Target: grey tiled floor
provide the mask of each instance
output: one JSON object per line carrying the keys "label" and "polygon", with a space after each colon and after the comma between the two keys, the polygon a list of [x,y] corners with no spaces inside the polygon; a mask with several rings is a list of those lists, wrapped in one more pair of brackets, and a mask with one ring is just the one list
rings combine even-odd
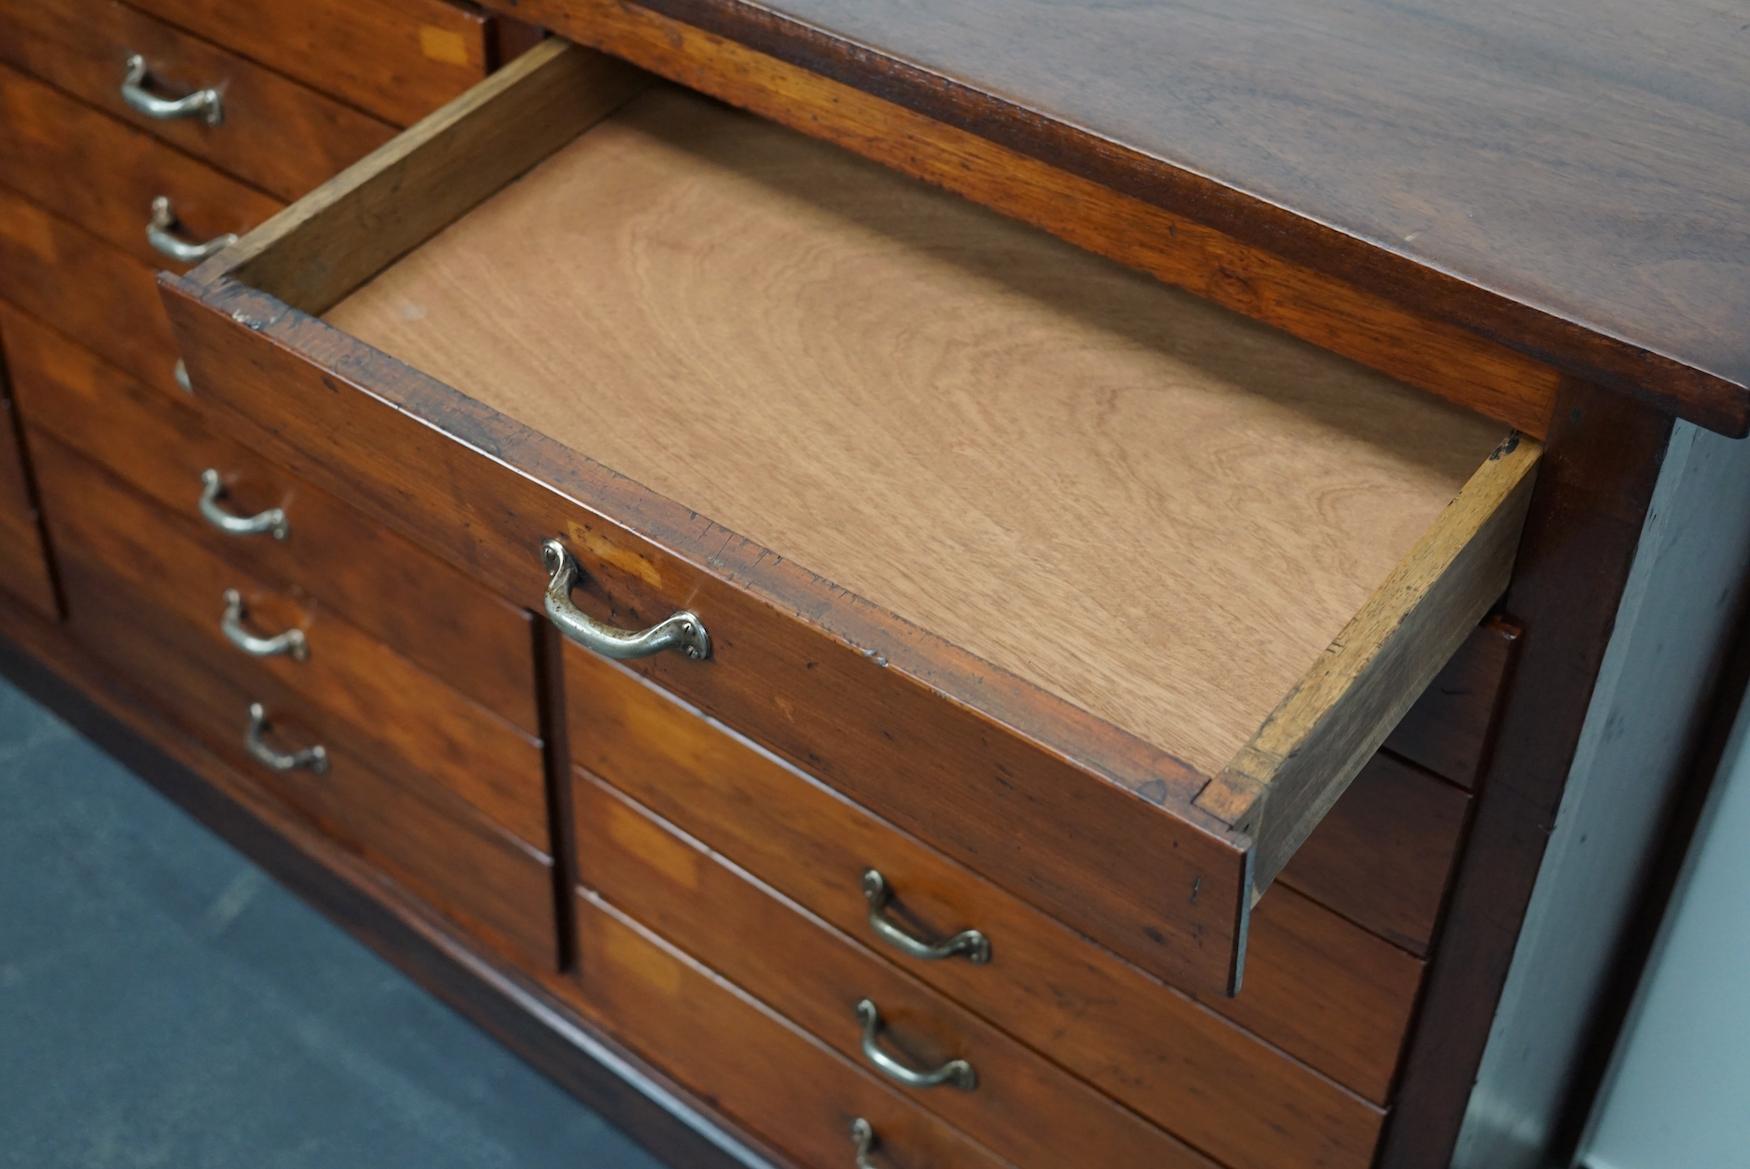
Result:
{"label": "grey tiled floor", "polygon": [[497,1169],[662,1169],[625,1138],[364,949],[20,693],[0,681],[0,1166],[24,1169],[318,1169]]}

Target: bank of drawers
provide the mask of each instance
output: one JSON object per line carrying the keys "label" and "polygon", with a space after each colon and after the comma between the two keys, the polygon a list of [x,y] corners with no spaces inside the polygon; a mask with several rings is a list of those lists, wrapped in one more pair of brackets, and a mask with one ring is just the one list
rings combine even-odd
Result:
{"label": "bank of drawers", "polygon": [[[199,736],[325,833],[369,860],[400,888],[527,969],[552,970],[558,961],[544,755],[534,681],[532,619],[363,517],[214,433],[190,391],[154,285],[155,269],[193,265],[485,74],[495,51],[492,20],[450,4],[264,4],[242,18],[233,6],[76,0],[45,6],[2,0],[0,21],[0,327],[11,387],[0,426],[0,586],[52,615],[57,602],[33,503],[41,497],[74,635]],[[18,436],[28,440],[31,489]]]}
{"label": "bank of drawers", "polygon": [[[474,14],[437,3],[274,5],[244,28],[207,0],[161,0],[139,9],[87,0],[48,12],[0,0],[0,17],[21,31],[0,54],[1,150],[46,168],[0,193],[0,260],[9,276],[0,323],[76,638],[151,693],[167,720],[208,742],[305,820],[503,960],[564,987],[577,1010],[805,1165],[852,1164],[860,1149],[882,1166],[1363,1167],[1373,1158],[1513,636],[1505,625],[1482,628],[1256,907],[1240,997],[1188,993],[1122,959],[1011,889],[999,886],[639,675],[573,647],[564,652],[563,699],[537,683],[534,599],[442,545],[437,555],[382,512],[434,506],[374,482],[362,500],[314,472],[269,408],[243,418],[205,408],[176,381],[177,349],[158,309],[145,223],[155,196],[167,193],[188,242],[240,231],[485,70],[492,28]],[[183,96],[223,72],[224,122],[165,121],[109,104],[119,48],[139,45],[150,93]],[[556,719],[568,725],[569,757],[556,760],[541,732]],[[490,514],[432,514],[411,526],[489,522]],[[346,61],[325,72],[322,48],[347,37]],[[350,426],[343,386],[328,426]],[[556,896],[555,859],[579,879]],[[289,127],[285,143],[265,146],[274,121]]]}

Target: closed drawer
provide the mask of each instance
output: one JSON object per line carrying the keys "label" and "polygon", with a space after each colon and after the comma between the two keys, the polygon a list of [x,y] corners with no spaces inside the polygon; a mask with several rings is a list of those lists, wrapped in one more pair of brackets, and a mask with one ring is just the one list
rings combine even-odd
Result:
{"label": "closed drawer", "polygon": [[[220,670],[204,635],[128,591],[107,566],[84,563],[76,553],[63,557],[71,631],[94,655],[113,666],[173,723],[197,737],[323,834],[367,862],[406,893],[517,965],[537,971],[557,968],[556,924],[551,864],[547,857],[473,817],[467,810],[369,766],[332,734],[325,716],[265,672],[250,686],[237,685]],[[262,704],[269,724],[261,733],[264,748],[287,755],[319,744],[326,749],[327,771],[272,770],[245,747],[252,703]]]}
{"label": "closed drawer", "polygon": [[[530,735],[539,735],[530,617],[325,492],[317,490],[243,447],[212,432],[196,409],[141,385],[59,335],[0,303],[0,330],[4,330],[14,386],[32,428],[63,441],[178,517],[196,520],[204,469],[218,469],[228,492],[224,505],[246,515],[277,506],[288,516],[287,539],[229,537],[205,525],[183,527],[212,555],[219,555],[260,580],[274,581],[320,599],[340,616]],[[62,496],[48,496],[49,511]]]}
{"label": "closed drawer", "polygon": [[146,383],[169,394],[182,394],[174,375],[179,352],[161,308],[154,300],[154,268],[63,218],[55,216],[0,186],[0,296],[83,344]]}
{"label": "closed drawer", "polygon": [[[1252,978],[1236,999],[1212,995],[1209,1004],[1269,1040],[1269,1045],[924,846],[768,754],[686,710],[628,672],[578,652],[567,663],[566,687],[574,754],[584,767],[804,908],[1197,1147],[1224,1157],[1237,1141],[1284,1158],[1312,1149],[1327,1164],[1351,1164],[1373,1146],[1383,1114],[1362,1095],[1385,1099],[1420,977],[1420,963],[1288,888],[1277,888],[1259,905]],[[914,958],[877,933],[863,881],[871,868],[884,876],[895,926],[929,942],[977,928],[991,943],[989,963]],[[1271,1043],[1319,1069],[1323,1075],[1272,1048]]]}
{"label": "closed drawer", "polygon": [[191,261],[179,248],[209,250],[270,217],[281,206],[276,200],[173,148],[22,73],[0,65],[0,171],[8,185],[152,267],[182,267]]}
{"label": "closed drawer", "polygon": [[1497,617],[1482,624],[1457,652],[1391,734],[1386,745],[1392,752],[1467,789],[1474,788],[1483,766],[1501,697],[1518,648],[1521,630],[1512,621]]}
{"label": "closed drawer", "polygon": [[243,686],[266,673],[324,715],[329,725],[345,725],[375,769],[408,777],[406,783],[438,783],[529,844],[544,851],[551,849],[541,743],[467,698],[367,634],[305,591],[267,582],[238,568],[196,539],[196,522],[161,510],[55,440],[46,437],[36,444],[40,481],[51,501],[50,528],[56,546],[90,563],[105,565],[138,596],[206,636],[210,658]]}
{"label": "closed drawer", "polygon": [[577,972],[578,1006],[603,1028],[754,1133],[808,1167],[854,1166],[856,1151],[853,1128],[859,1120],[870,1130],[869,1162],[884,1169],[1002,1169],[1005,1163],[738,989],[593,895],[582,893],[576,900],[579,951],[589,956]]}
{"label": "closed drawer", "polygon": [[[1165,1169],[1212,1164],[1204,1157],[1077,1080],[924,984],[906,975],[740,871],[696,841],[688,840],[598,781],[580,773],[574,788],[581,882],[847,1057],[897,1083],[912,1098],[1022,1169],[1054,1169],[1079,1163],[1110,1169]],[[1283,1165],[1276,1142],[1239,1130],[1224,1146],[1209,1149],[1233,1167]],[[1361,1153],[1347,1163],[1316,1156],[1303,1164],[1367,1164]]]}
{"label": "closed drawer", "polygon": [[0,587],[53,618],[58,608],[46,553],[25,476],[25,469],[10,401],[4,394],[4,382],[0,380]]}
{"label": "closed drawer", "polygon": [[[525,605],[547,588],[575,632],[582,612],[618,626],[708,629],[704,661],[665,651],[638,669],[872,809],[1156,974],[1203,993],[1237,988],[1252,905],[1506,586],[1537,445],[907,180],[559,44],[531,52],[187,279],[166,278],[168,299],[200,388],[257,442]],[[557,550],[552,581],[533,579],[530,556],[554,539],[583,563],[581,579]]]}
{"label": "closed drawer", "polygon": [[480,80],[490,68],[489,45],[490,20],[471,6],[439,0],[261,0],[244,12],[228,0],[149,0],[139,5],[152,14],[397,125],[407,125]]}
{"label": "closed drawer", "polygon": [[[395,131],[389,124],[114,0],[61,0],[49,5],[30,0],[0,0],[0,20],[8,30],[0,45],[0,59],[281,199],[295,199],[387,140]],[[129,59],[140,56],[146,74],[134,87],[149,97],[174,102],[211,89],[218,94],[218,123],[209,122],[210,104],[197,108],[140,110],[123,98]],[[66,141],[55,149],[74,149],[77,141]],[[189,223],[202,224],[205,219],[190,212]],[[103,158],[91,164],[106,167],[114,160]],[[82,138],[69,130],[67,140]]]}

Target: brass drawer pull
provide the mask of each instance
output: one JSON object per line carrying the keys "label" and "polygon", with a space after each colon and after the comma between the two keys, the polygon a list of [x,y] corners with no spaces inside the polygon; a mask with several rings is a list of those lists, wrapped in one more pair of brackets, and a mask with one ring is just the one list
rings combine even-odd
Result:
{"label": "brass drawer pull", "polygon": [[861,1046],[864,1055],[876,1068],[897,1082],[916,1088],[926,1088],[949,1084],[968,1091],[977,1088],[977,1078],[972,1065],[964,1059],[951,1060],[934,1069],[921,1071],[905,1066],[879,1048],[881,1021],[878,1009],[870,999],[862,999],[855,1008],[863,1028]]}
{"label": "brass drawer pull", "polygon": [[865,1118],[857,1117],[852,1122],[851,1133],[854,1144],[855,1160],[855,1169],[879,1169],[870,1158],[870,1154],[878,1142],[872,1126]]}
{"label": "brass drawer pull", "polygon": [[276,540],[284,541],[289,535],[289,522],[283,508],[271,508],[247,517],[234,515],[220,506],[219,501],[224,498],[225,492],[219,472],[209,467],[200,475],[203,488],[199,503],[200,513],[212,526],[229,535],[241,536],[267,534]]}
{"label": "brass drawer pull", "polygon": [[244,626],[245,608],[241,594],[236,589],[227,589],[224,594],[225,608],[220,621],[221,631],[231,644],[246,654],[259,658],[286,656],[300,662],[308,659],[307,635],[300,629],[293,628],[269,637],[254,635]]}
{"label": "brass drawer pull", "polygon": [[569,639],[602,656],[619,661],[647,657],[672,648],[681,650],[692,660],[709,658],[712,642],[701,620],[690,611],[679,611],[655,625],[640,631],[625,630],[598,622],[576,607],[569,596],[583,574],[575,559],[558,539],[550,539],[542,545],[542,556],[550,575],[544,598],[544,608],[551,622]]}
{"label": "brass drawer pull", "polygon": [[976,929],[967,929],[940,942],[926,942],[907,933],[884,916],[884,912],[892,897],[892,893],[884,877],[877,869],[869,868],[862,874],[862,886],[868,905],[868,919],[871,929],[881,938],[910,957],[922,960],[939,960],[961,955],[974,964],[986,964],[990,958],[990,945],[986,936]]}
{"label": "brass drawer pull", "polygon": [[233,233],[224,233],[203,242],[188,241],[176,234],[178,222],[168,197],[160,195],[154,198],[151,205],[151,214],[146,230],[146,236],[149,243],[157,252],[178,263],[197,264],[236,242],[238,237]]}
{"label": "brass drawer pull", "polygon": [[264,739],[270,725],[263,706],[257,702],[249,706],[249,721],[245,736],[245,746],[251,756],[271,770],[281,774],[304,769],[316,774],[327,773],[329,761],[325,746],[316,745],[287,753],[270,746]]}
{"label": "brass drawer pull", "polygon": [[160,97],[147,90],[148,71],[143,55],[135,54],[127,58],[120,92],[124,102],[132,109],[155,120],[169,120],[201,116],[210,127],[220,125],[223,116],[222,101],[219,91],[209,87],[175,99]]}

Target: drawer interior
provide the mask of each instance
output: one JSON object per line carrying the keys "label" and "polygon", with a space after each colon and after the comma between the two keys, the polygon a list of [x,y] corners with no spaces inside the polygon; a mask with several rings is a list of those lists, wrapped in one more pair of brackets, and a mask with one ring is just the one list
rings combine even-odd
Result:
{"label": "drawer interior", "polygon": [[[1235,887],[1261,892],[1505,586],[1538,446],[1494,424],[950,196],[578,49],[546,45],[266,225],[191,281],[257,289],[454,388],[513,422],[759,544],[839,590],[1095,719],[1131,759],[1139,743],[1170,764],[1169,779],[1135,784],[1140,816],[1164,806],[1238,845]],[[1101,743],[1048,744],[1098,771]],[[950,696],[977,708],[977,691]]]}

